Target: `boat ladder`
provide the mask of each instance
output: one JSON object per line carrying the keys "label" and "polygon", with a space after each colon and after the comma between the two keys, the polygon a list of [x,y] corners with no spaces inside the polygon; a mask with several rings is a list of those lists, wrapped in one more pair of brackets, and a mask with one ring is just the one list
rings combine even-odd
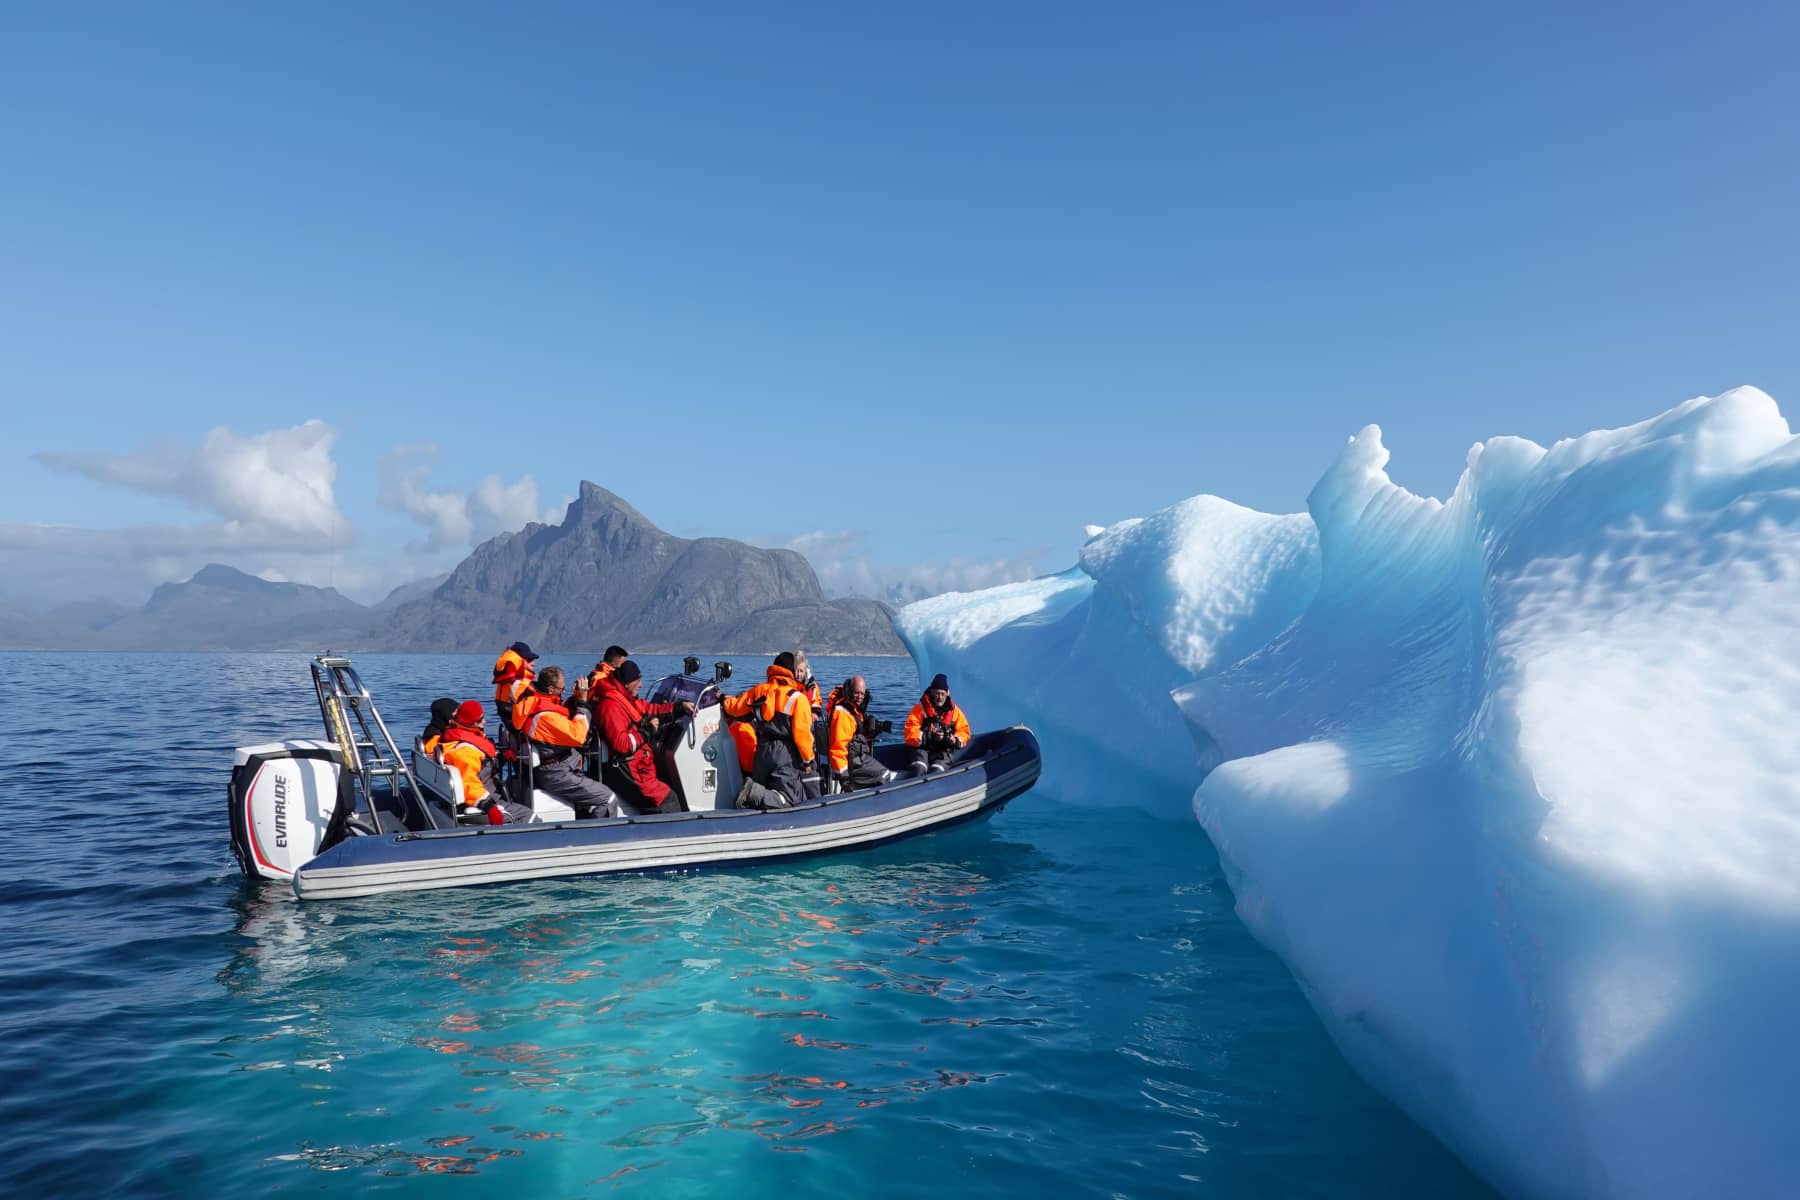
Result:
{"label": "boat ladder", "polygon": [[382,829],[381,813],[374,802],[374,785],[381,781],[403,805],[409,798],[422,812],[429,809],[406,758],[386,726],[370,694],[348,657],[327,654],[314,657],[311,666],[315,689],[328,735],[338,745],[353,783],[358,809],[365,813],[376,832]]}

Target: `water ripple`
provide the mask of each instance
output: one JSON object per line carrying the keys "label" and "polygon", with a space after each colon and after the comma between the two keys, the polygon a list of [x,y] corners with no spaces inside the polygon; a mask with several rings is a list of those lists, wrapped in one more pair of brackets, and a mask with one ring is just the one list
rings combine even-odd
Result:
{"label": "water ripple", "polygon": [[[14,867],[0,889],[0,1078],[0,1193],[148,1195],[418,1190],[445,1174],[485,1194],[905,1194],[1322,1195],[1484,1195],[1455,1162],[1348,1073],[1279,966],[1245,936],[1200,832],[1056,796],[1054,776],[993,820],[853,855],[752,869],[553,882],[302,906],[283,890],[243,884],[228,858],[223,799],[230,747],[318,726],[301,656],[115,656],[101,661],[122,743],[103,760],[39,708],[18,723],[4,771]],[[362,666],[403,728],[455,679],[480,695],[488,664],[473,656],[372,656]],[[884,716],[899,717],[917,685],[905,660],[824,661],[820,675],[869,674]],[[42,655],[0,655],[0,694],[18,695],[47,669]],[[30,818],[75,796],[89,818],[78,826]],[[197,702],[183,711],[170,701],[169,680],[187,680]]]}

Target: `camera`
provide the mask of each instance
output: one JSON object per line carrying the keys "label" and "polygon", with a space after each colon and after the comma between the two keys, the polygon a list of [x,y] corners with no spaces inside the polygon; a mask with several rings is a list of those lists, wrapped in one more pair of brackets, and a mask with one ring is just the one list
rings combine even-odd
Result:
{"label": "camera", "polygon": [[885,720],[871,720],[869,723],[870,735],[873,738],[892,731],[893,725],[891,721]]}

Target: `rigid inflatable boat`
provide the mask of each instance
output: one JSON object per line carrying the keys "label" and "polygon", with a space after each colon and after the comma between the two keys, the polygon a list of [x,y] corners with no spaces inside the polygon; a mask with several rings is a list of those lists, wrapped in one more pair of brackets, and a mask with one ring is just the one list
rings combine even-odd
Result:
{"label": "rigid inflatable boat", "polygon": [[289,881],[301,899],[325,899],[540,878],[729,864],[847,850],[931,830],[996,809],[1037,781],[1040,750],[1032,731],[1022,726],[976,735],[950,766],[919,778],[905,773],[910,747],[877,745],[874,753],[899,776],[882,786],[830,796],[792,808],[765,811],[734,808],[741,780],[733,738],[721,715],[719,683],[730,667],[719,663],[711,681],[693,677],[698,664],[689,658],[687,673],[662,678],[649,691],[649,700],[690,700],[695,714],[665,723],[658,750],[658,774],[680,794],[689,811],[582,820],[564,803],[529,785],[535,752],[522,745],[509,789],[515,797],[529,796],[531,819],[502,825],[474,824],[463,813],[461,776],[414,743],[403,755],[348,658],[326,655],[313,659],[312,675],[327,736],[237,749],[229,790],[233,852],[247,877]]}

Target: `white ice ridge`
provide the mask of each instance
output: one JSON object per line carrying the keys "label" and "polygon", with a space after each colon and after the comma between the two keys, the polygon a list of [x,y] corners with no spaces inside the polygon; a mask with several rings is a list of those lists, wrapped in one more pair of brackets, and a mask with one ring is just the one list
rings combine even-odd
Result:
{"label": "white ice ridge", "polygon": [[1360,431],[1311,493],[1307,515],[1268,517],[1205,495],[1100,534],[1065,575],[908,606],[897,623],[924,672],[947,671],[970,706],[1043,725],[1048,773],[1079,772],[1121,800],[1185,779],[1251,931],[1287,963],[1349,1061],[1506,1193],[1533,1196],[1758,1196],[1792,1194],[1800,1177],[1800,1139],[1792,1136],[1791,1095],[1800,1072],[1800,445],[1767,394],[1745,388],[1691,401],[1642,424],[1542,446],[1511,437],[1479,444],[1448,503],[1417,497],[1389,482],[1379,429]]}

